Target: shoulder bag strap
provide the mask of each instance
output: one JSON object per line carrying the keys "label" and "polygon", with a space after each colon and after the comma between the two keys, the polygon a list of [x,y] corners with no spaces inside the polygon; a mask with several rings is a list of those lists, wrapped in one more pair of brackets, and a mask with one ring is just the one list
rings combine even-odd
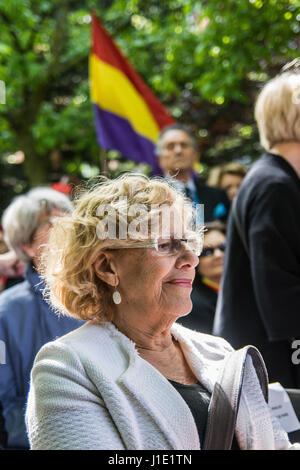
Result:
{"label": "shoulder bag strap", "polygon": [[216,383],[213,390],[208,413],[208,419],[205,439],[203,449],[208,450],[230,450],[234,436],[236,421],[239,405],[244,375],[247,356],[251,356],[262,390],[266,402],[268,402],[268,378],[264,362],[260,353],[254,346],[247,346],[231,353],[227,359],[220,378]]}

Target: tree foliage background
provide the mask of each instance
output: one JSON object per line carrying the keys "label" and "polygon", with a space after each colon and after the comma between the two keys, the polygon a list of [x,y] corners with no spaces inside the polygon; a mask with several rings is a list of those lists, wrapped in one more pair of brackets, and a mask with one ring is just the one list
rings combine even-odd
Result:
{"label": "tree foliage background", "polygon": [[[96,141],[92,109],[89,97],[88,62],[90,47],[90,10],[94,10],[132,64],[176,119],[190,127],[197,137],[201,151],[201,170],[204,177],[211,166],[236,159],[249,165],[261,152],[253,116],[253,106],[258,90],[264,82],[277,73],[284,64],[299,55],[300,37],[300,0],[169,0],[165,2],[153,0],[8,0],[0,3],[0,78],[6,85],[6,104],[0,104],[0,213],[14,195],[40,184],[46,184],[63,174],[67,174],[82,179],[96,175],[101,168],[100,151]],[[113,150],[107,153],[109,171],[113,176],[125,169],[134,169],[135,163],[125,160]],[[20,150],[25,156],[24,162],[20,156]]]}

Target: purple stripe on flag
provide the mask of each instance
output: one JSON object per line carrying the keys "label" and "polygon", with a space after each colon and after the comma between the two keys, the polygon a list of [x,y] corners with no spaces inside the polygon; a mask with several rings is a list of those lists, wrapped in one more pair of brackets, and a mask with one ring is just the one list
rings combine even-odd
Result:
{"label": "purple stripe on flag", "polygon": [[137,133],[132,127],[128,121],[108,111],[103,111],[98,105],[93,104],[95,119],[95,124],[99,146],[108,150],[110,149],[117,150],[125,157],[140,163],[148,164],[152,169],[153,174],[158,175],[162,175],[162,172],[158,165],[156,156],[154,152],[154,144],[148,139]]}

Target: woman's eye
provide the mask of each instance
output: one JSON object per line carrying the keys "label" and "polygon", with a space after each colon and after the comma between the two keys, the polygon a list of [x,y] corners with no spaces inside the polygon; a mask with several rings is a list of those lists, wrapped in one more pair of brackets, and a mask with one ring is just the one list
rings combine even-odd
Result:
{"label": "woman's eye", "polygon": [[166,243],[162,243],[158,246],[162,249],[167,249],[171,247],[172,245],[172,243],[170,242],[164,242]]}
{"label": "woman's eye", "polygon": [[170,241],[166,242],[159,243],[158,247],[160,251],[170,251],[172,248],[172,242]]}
{"label": "woman's eye", "polygon": [[177,251],[179,251],[181,248],[182,243],[181,240],[175,240],[173,243],[174,249]]}

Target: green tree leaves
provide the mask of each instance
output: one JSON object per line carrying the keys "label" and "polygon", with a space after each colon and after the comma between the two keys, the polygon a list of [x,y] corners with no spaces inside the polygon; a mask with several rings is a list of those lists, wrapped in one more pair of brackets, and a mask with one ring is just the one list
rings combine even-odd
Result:
{"label": "green tree leaves", "polygon": [[[62,155],[61,171],[70,168],[87,168],[80,163],[98,165],[100,152],[96,141],[93,116],[89,95],[88,70],[88,59],[90,48],[90,10],[94,9],[105,26],[132,64],[176,119],[191,126],[199,140],[203,173],[210,166],[233,159],[255,159],[260,151],[253,115],[253,105],[258,90],[263,83],[278,72],[283,64],[299,55],[300,0],[170,0],[166,2],[155,0],[53,0],[11,0],[0,4],[0,79],[6,83],[6,105],[0,105],[0,160],[5,170],[8,155],[22,149],[25,154],[23,179],[33,185],[49,182],[51,170],[51,153],[58,151]],[[116,152],[107,152],[115,175],[125,164],[122,158],[116,159]]]}

